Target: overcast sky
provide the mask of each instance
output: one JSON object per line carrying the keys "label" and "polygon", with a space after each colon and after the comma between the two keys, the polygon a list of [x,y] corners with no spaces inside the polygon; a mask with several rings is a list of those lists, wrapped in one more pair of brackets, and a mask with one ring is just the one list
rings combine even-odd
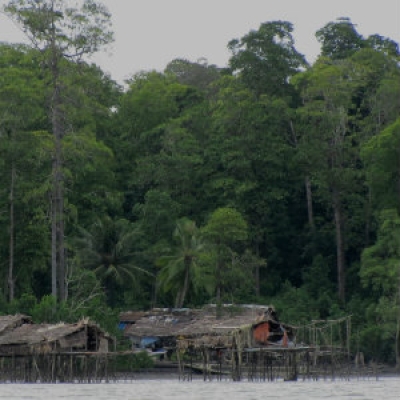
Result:
{"label": "overcast sky", "polygon": [[[229,56],[227,45],[231,39],[239,38],[253,29],[257,29],[262,22],[277,20],[283,20],[291,22],[295,28],[293,34],[297,50],[306,56],[307,60],[312,63],[321,49],[315,38],[315,32],[331,21],[335,21],[339,17],[349,17],[356,26],[358,32],[365,37],[375,33],[391,38],[400,44],[400,0],[241,0],[102,0],[112,14],[113,26],[116,40],[106,53],[97,54],[92,60],[120,83],[137,71],[154,69],[162,71],[169,61],[179,57],[195,61],[204,57],[211,64],[226,66]],[[24,40],[22,33],[4,16],[0,14],[0,41],[19,42]],[[0,0],[1,5],[5,4],[6,0]]]}

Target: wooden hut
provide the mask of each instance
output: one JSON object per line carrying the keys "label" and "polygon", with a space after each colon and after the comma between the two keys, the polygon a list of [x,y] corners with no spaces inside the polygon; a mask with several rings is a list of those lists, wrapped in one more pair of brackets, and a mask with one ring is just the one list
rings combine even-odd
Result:
{"label": "wooden hut", "polygon": [[25,382],[87,381],[93,379],[107,379],[107,367],[109,351],[113,351],[115,346],[115,340],[97,325],[88,319],[84,319],[74,324],[61,323],[57,324],[33,324],[30,317],[18,315],[0,317],[0,381]]}
{"label": "wooden hut", "polygon": [[[305,327],[300,328],[281,322],[272,306],[254,305],[228,305],[222,305],[218,318],[216,305],[209,305],[199,310],[183,309],[156,309],[148,312],[140,318],[125,331],[125,335],[130,338],[133,348],[139,350],[147,349],[151,355],[156,355],[163,351],[176,356],[180,377],[191,380],[193,371],[201,371],[205,378],[228,376],[235,381],[246,377],[250,380],[273,380],[279,378],[295,381],[300,373],[304,377],[312,378],[318,376],[341,374],[349,375],[350,351],[348,341],[350,329],[347,325],[346,343],[333,342],[335,329],[329,329],[331,341],[322,348],[318,341],[304,341]],[[317,338],[319,332],[315,329],[310,331],[310,336]],[[300,332],[304,333],[298,344],[297,339]],[[336,336],[340,338],[344,337],[341,330]],[[331,321],[331,327],[340,322]],[[344,322],[348,323],[347,317]]]}
{"label": "wooden hut", "polygon": [[82,320],[74,324],[58,323],[60,324],[39,324],[25,323],[8,330],[7,332],[3,331],[0,335],[0,356],[11,354],[17,355],[34,354],[43,354],[51,352],[80,352],[84,351],[105,353],[113,349],[114,340],[97,325],[87,320]]}
{"label": "wooden hut", "polygon": [[170,355],[176,348],[176,340],[179,335],[181,330],[198,319],[199,310],[184,309],[156,308],[146,312],[138,319],[124,329],[124,336],[131,340],[132,350],[140,351],[147,350],[151,356],[156,356],[166,354]]}
{"label": "wooden hut", "polygon": [[209,305],[201,309],[154,309],[145,313],[124,331],[125,336],[130,338],[133,348],[151,348],[152,340],[157,341],[157,347],[175,348],[179,342],[182,347],[184,340],[190,341],[192,345],[217,342],[221,345],[231,346],[234,335],[246,331],[246,346],[282,344],[285,337],[288,345],[295,340],[294,328],[286,324],[281,323],[273,318],[267,311],[272,307],[253,305],[223,305],[222,318],[216,318],[216,305]]}
{"label": "wooden hut", "polygon": [[222,317],[217,318],[216,305],[209,305],[199,310],[185,309],[155,309],[148,312],[125,330],[125,335],[131,339],[133,349],[138,351],[147,350],[150,356],[155,356],[166,353],[169,359],[174,352],[180,364],[183,353],[194,355],[196,359],[206,357],[208,362],[223,353],[232,353],[232,351],[242,351],[246,348],[276,346],[289,346],[293,344],[295,339],[295,333],[293,328],[274,320],[268,312],[272,307],[255,305],[222,305]]}

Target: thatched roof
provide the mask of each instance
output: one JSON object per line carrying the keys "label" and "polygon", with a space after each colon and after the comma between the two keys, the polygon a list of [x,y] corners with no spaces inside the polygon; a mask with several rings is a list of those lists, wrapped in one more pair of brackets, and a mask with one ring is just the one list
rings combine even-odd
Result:
{"label": "thatched roof", "polygon": [[15,314],[17,315],[12,315],[0,316],[0,335],[16,328],[24,324],[31,324],[32,320],[30,316],[28,316],[20,314]]}
{"label": "thatched roof", "polygon": [[177,310],[163,309],[165,310],[156,309],[147,313],[134,324],[124,331],[126,336],[130,336],[143,337],[147,336],[170,337],[210,335],[216,334],[221,335],[227,334],[241,327],[255,323],[260,313],[267,309],[267,306],[249,305],[231,306],[233,305],[224,305],[222,318],[216,319],[216,305],[210,305],[198,310],[185,309]]}
{"label": "thatched roof", "polygon": [[[105,332],[101,330],[99,326],[87,319],[83,319],[77,323],[73,324],[60,323],[56,324],[36,324],[28,323],[17,326],[13,329],[9,329],[0,333],[0,352],[5,353],[9,353],[11,348],[20,353],[24,353],[32,351],[45,352],[56,349],[74,350],[79,349],[83,351],[108,351],[109,345],[113,344],[114,339]],[[10,317],[8,318],[13,321],[18,319]]]}
{"label": "thatched roof", "polygon": [[185,336],[205,335],[206,334],[210,335],[215,334],[221,335],[228,334],[233,331],[252,324],[256,321],[256,317],[251,313],[243,313],[235,316],[218,319],[214,316],[205,316],[204,318],[197,320],[192,323],[186,325],[179,330],[178,335]]}
{"label": "thatched roof", "polygon": [[127,311],[125,312],[121,312],[119,316],[119,318],[120,322],[127,323],[134,323],[140,319],[147,314],[146,312],[142,311]]}
{"label": "thatched roof", "polygon": [[61,339],[84,329],[85,323],[86,322],[82,321],[76,324],[66,324],[62,323],[56,324],[25,324],[4,335],[0,336],[0,346],[5,344],[10,345],[17,345],[22,344],[33,345],[45,342],[49,342],[50,343]]}

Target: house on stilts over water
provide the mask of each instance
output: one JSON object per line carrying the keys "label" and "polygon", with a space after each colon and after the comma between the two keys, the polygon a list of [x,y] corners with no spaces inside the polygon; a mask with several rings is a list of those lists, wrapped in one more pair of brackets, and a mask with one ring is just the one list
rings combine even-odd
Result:
{"label": "house on stilts over water", "polygon": [[108,355],[115,350],[115,339],[102,330],[98,325],[87,319],[83,319],[77,323],[71,324],[64,323],[52,324],[34,324],[29,316],[21,315],[12,315],[10,316],[0,316],[0,382],[87,382],[108,379]]}
{"label": "house on stilts over water", "polygon": [[201,373],[205,380],[229,378],[235,380],[247,379],[252,380],[272,380],[281,378],[287,380],[296,380],[299,376],[311,378],[322,376],[348,375],[351,359],[349,342],[350,332],[350,318],[334,321],[325,321],[325,325],[312,321],[306,326],[294,326],[281,322],[273,306],[253,305],[231,305],[208,305],[201,309],[154,309],[147,312],[121,313],[121,327],[124,331],[124,335],[130,339],[134,351],[146,351],[149,355],[166,361],[177,360],[180,379],[192,379],[194,373]]}

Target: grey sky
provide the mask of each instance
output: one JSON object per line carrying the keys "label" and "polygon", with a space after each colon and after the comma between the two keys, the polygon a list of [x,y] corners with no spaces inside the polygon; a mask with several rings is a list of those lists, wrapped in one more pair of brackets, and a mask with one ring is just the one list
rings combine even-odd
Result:
{"label": "grey sky", "polygon": [[[111,11],[116,41],[106,52],[96,55],[93,59],[104,71],[110,73],[113,78],[120,82],[141,70],[163,70],[168,62],[177,57],[186,58],[193,61],[203,57],[207,58],[209,63],[221,66],[226,65],[229,57],[227,43],[232,39],[241,37],[252,29],[257,29],[262,22],[277,20],[287,20],[295,26],[293,34],[297,50],[305,55],[309,62],[313,62],[321,49],[315,38],[315,32],[329,22],[339,17],[350,17],[353,23],[357,25],[358,32],[364,36],[376,33],[391,38],[400,44],[400,0],[273,0],[149,0],[101,0]],[[24,40],[23,36],[13,24],[0,14],[0,41],[19,42]],[[5,4],[6,0],[0,0],[1,5]]]}

